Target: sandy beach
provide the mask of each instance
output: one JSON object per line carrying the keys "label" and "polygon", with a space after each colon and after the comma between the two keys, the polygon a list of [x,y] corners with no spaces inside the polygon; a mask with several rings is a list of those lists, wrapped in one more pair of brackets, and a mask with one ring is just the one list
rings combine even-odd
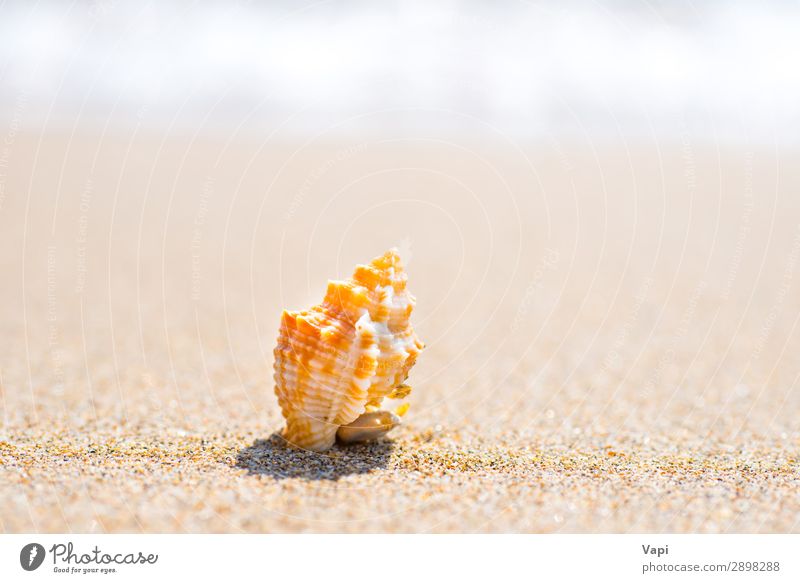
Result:
{"label": "sandy beach", "polygon": [[[688,140],[637,145],[557,142],[529,146],[488,130],[473,141],[425,134],[278,142],[240,134],[131,132],[14,132],[0,175],[0,480],[0,532],[800,532],[800,329],[800,210],[798,153],[787,149],[719,147]],[[427,346],[408,380],[414,388],[404,425],[381,442],[316,453],[288,450],[276,435],[283,424],[272,387],[272,353],[281,309],[305,307],[321,300],[327,280],[338,278],[394,245],[407,261],[410,291],[417,297],[414,325]]]}

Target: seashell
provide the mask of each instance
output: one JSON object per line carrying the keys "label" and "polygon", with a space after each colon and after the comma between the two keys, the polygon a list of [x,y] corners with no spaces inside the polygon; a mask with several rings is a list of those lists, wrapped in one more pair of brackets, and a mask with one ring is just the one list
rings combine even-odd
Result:
{"label": "seashell", "polygon": [[277,346],[274,351],[275,361],[274,368],[275,390],[286,424],[282,434],[288,442],[298,447],[318,451],[326,450],[334,444],[338,431],[341,441],[348,442],[379,438],[399,423],[399,417],[407,408],[407,402],[402,405],[395,416],[379,410],[384,399],[404,399],[411,390],[404,383],[424,344],[418,339],[409,321],[416,300],[406,290],[407,277],[396,249],[392,249],[368,264],[357,266],[351,278],[343,281],[330,281],[323,302],[304,311],[283,311]]}

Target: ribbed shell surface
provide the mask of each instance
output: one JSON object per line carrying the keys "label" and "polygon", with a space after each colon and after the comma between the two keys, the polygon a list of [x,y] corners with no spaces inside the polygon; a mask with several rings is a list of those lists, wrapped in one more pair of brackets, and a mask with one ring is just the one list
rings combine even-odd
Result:
{"label": "ribbed shell surface", "polygon": [[287,441],[298,447],[318,451],[326,450],[334,444],[337,429],[354,421],[369,408],[377,408],[388,394],[405,380],[423,345],[414,332],[409,320],[416,300],[406,290],[407,278],[397,252],[393,248],[367,265],[357,266],[352,277],[345,281],[330,281],[323,302],[307,310],[283,312],[277,346],[274,351],[275,361],[274,368],[275,390],[286,424],[282,434]]}

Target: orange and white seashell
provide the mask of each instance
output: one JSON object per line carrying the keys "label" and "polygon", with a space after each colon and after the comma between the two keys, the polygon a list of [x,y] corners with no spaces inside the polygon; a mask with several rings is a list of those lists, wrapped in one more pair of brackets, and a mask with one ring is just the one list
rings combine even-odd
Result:
{"label": "orange and white seashell", "polygon": [[[381,436],[399,422],[399,416],[379,410],[384,398],[403,399],[411,390],[404,382],[423,346],[409,323],[415,300],[406,290],[407,277],[396,249],[392,249],[368,264],[357,266],[351,278],[343,281],[329,281],[324,301],[308,310],[283,312],[274,363],[275,390],[286,424],[282,434],[288,442],[298,447],[318,451],[326,450],[334,444],[338,433],[343,442],[361,441]],[[407,408],[406,402],[398,411],[401,416]]]}

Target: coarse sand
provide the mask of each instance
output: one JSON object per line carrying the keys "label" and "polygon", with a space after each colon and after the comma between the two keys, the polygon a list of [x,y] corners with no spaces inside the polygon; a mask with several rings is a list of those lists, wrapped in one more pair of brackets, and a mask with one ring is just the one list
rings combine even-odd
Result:
{"label": "coarse sand", "polygon": [[[647,142],[628,148],[575,143],[527,147],[490,133],[472,141],[429,137],[273,143],[244,136],[67,133],[15,134],[0,179],[0,408],[0,532],[800,532],[800,330],[800,170],[796,153]],[[408,380],[414,386],[404,424],[383,441],[313,453],[288,449],[277,434],[282,422],[271,385],[272,352],[281,308],[301,308],[320,301],[327,280],[339,277],[393,245],[401,249],[417,301],[414,325],[427,346]]]}

